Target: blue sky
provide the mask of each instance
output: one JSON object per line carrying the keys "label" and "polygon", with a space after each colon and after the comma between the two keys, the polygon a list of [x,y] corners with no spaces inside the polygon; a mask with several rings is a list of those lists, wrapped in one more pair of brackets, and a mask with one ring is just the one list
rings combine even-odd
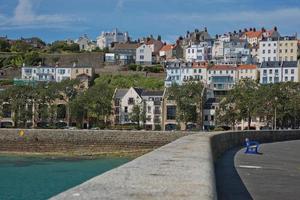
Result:
{"label": "blue sky", "polygon": [[75,39],[85,33],[89,35],[91,39],[95,39],[102,31],[108,31],[116,27],[124,31],[128,31],[131,36],[135,38],[152,34],[154,35],[161,34],[164,40],[173,42],[180,35],[184,35],[187,30],[202,29],[207,26],[211,35],[236,30],[246,27],[263,27],[271,28],[276,24],[282,34],[289,34],[300,33],[300,0],[0,0],[0,35],[7,35],[12,38],[38,36],[49,42],[56,40],[70,38]]}

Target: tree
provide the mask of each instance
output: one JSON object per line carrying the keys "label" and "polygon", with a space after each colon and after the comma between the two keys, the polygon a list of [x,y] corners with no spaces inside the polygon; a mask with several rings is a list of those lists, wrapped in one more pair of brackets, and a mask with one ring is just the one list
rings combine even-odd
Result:
{"label": "tree", "polygon": [[25,64],[33,66],[36,66],[40,64],[41,62],[42,64],[43,59],[38,52],[34,51],[30,52],[25,54],[25,58],[24,60]]}
{"label": "tree", "polygon": [[130,114],[130,120],[134,123],[136,123],[138,128],[140,127],[141,115],[142,111],[141,113],[141,109],[139,105],[134,105],[131,113]]}
{"label": "tree", "polygon": [[184,122],[186,127],[188,122],[196,122],[197,124],[198,129],[202,128],[202,110],[204,91],[204,87],[202,83],[201,82],[195,83],[197,82],[186,82],[188,83],[181,85],[183,86],[175,85],[177,84],[171,86],[168,91],[168,95],[176,101],[177,108],[177,120],[183,122]]}
{"label": "tree", "polygon": [[10,45],[8,41],[6,40],[0,39],[0,52],[9,52],[10,50]]}
{"label": "tree", "polygon": [[19,40],[15,41],[11,46],[11,47],[10,51],[13,52],[20,52],[24,53],[28,52],[32,50],[32,46],[28,44],[25,41]]}

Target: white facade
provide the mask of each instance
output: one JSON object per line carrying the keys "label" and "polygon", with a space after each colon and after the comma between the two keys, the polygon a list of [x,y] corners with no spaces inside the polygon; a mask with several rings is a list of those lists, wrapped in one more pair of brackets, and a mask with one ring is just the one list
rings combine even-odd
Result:
{"label": "white facade", "polygon": [[278,61],[278,41],[276,40],[271,39],[273,38],[268,38],[268,39],[260,41],[259,46],[259,61],[260,63],[268,61]]}
{"label": "white facade", "polygon": [[266,84],[284,82],[290,82],[288,81],[295,82],[299,82],[299,75],[300,71],[299,70],[299,63],[296,62],[298,61],[285,61],[281,62],[264,62],[261,64],[260,71],[260,83],[262,84]]}
{"label": "white facade", "polygon": [[188,47],[185,51],[186,51],[185,56],[186,61],[189,62],[195,62],[193,61],[199,62],[203,62],[211,59],[211,55],[212,47],[208,42],[203,42],[198,45],[192,45]]}
{"label": "white facade", "polygon": [[151,47],[145,44],[142,45],[136,49],[136,63],[139,64],[143,64],[147,65],[147,64],[151,65],[152,63],[152,51]]}
{"label": "white facade", "polygon": [[38,81],[45,81],[52,82],[50,81],[60,82],[67,79],[71,79],[71,68],[55,67],[23,67],[22,70],[22,74],[21,76],[23,80]]}
{"label": "white facade", "polygon": [[111,32],[102,32],[101,35],[97,37],[97,46],[101,49],[107,48],[111,47],[111,44],[114,43],[124,43],[128,42],[129,38],[129,36],[127,32],[119,32],[118,28],[113,31]]}
{"label": "white facade", "polygon": [[225,56],[224,55],[224,42],[220,40],[218,40],[214,42],[212,49],[212,55],[213,59],[217,59],[217,58]]}

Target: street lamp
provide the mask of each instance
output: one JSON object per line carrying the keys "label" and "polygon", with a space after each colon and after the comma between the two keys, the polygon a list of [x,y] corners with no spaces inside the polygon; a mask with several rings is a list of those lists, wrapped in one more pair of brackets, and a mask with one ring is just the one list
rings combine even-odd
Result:
{"label": "street lamp", "polygon": [[277,103],[278,97],[275,97],[275,114],[274,119],[275,117],[274,121],[275,119],[274,124],[274,129],[277,130]]}

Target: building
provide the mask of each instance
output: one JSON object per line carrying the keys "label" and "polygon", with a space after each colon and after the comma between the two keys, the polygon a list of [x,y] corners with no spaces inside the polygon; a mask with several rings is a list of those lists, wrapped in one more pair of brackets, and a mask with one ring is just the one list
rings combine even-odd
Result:
{"label": "building", "polygon": [[207,78],[207,82],[209,89],[216,91],[226,91],[231,90],[237,81],[238,76],[237,75],[238,71],[236,66],[230,65],[215,65],[213,66],[208,68]]}
{"label": "building", "polygon": [[116,29],[111,32],[102,32],[100,36],[97,37],[97,46],[101,49],[108,48],[112,47],[112,44],[115,43],[125,43],[129,41],[129,37],[128,32],[121,32],[117,29]]}
{"label": "building", "polygon": [[136,51],[139,46],[139,44],[137,43],[117,43],[116,45],[115,43],[111,50],[111,52],[115,54],[115,58],[117,63],[120,64],[124,65],[129,64],[135,63],[136,57]]}
{"label": "building", "polygon": [[260,83],[262,84],[266,84],[284,82],[290,82],[288,81],[295,82],[299,82],[299,74],[300,72],[299,67],[299,62],[295,61],[272,61],[268,62],[263,62],[260,67],[259,69],[260,73]]}
{"label": "building", "polygon": [[90,40],[86,34],[80,37],[76,40],[75,39],[75,43],[79,45],[80,51],[91,51],[95,49],[96,47],[96,43]]}
{"label": "building", "polygon": [[93,68],[91,67],[86,67],[76,66],[75,63],[72,67],[48,66],[23,66],[21,70],[21,79],[15,79],[15,83],[18,84],[25,83],[46,82],[60,82],[69,79],[76,79],[80,80],[83,85],[84,88],[88,88],[89,82],[91,79],[93,75]]}
{"label": "building", "polygon": [[150,130],[160,130],[162,121],[162,103],[163,91],[153,91],[145,90],[138,88],[132,88],[128,89],[116,89],[113,98],[113,125],[122,125],[135,123],[130,118],[134,106],[140,106],[141,113],[145,113],[146,120],[143,122],[141,118],[140,124],[144,125],[145,129]]}
{"label": "building", "polygon": [[190,46],[186,48],[185,59],[188,62],[205,62],[212,59],[212,42],[210,41],[206,41],[204,42],[200,42],[199,44],[195,45],[190,45]]}
{"label": "building", "polygon": [[164,91],[157,91],[143,90],[142,94],[141,94],[143,101],[143,108],[145,112],[146,116],[146,122],[144,125],[145,129],[148,130],[160,130],[163,128],[161,127],[162,121],[162,109],[163,95]]}
{"label": "building", "polygon": [[243,36],[240,38],[247,41],[251,46],[258,45],[260,41],[264,39],[265,38],[276,38],[280,37],[280,35],[277,29],[277,27],[275,27],[271,30],[266,30],[265,28],[261,28],[263,29],[257,31],[256,28],[250,28],[248,32],[248,30],[244,32]]}
{"label": "building", "polygon": [[245,79],[251,79],[255,81],[258,80],[259,76],[258,73],[258,69],[257,65],[240,65],[237,67],[238,73],[238,80]]}
{"label": "building", "polygon": [[136,51],[136,64],[147,65],[151,65],[153,60],[152,57],[152,48],[149,46],[145,44],[143,44],[137,48]]}
{"label": "building", "polygon": [[165,45],[160,49],[159,54],[161,60],[166,61],[174,58],[173,53],[173,51],[174,45],[167,44]]}
{"label": "building", "polygon": [[177,61],[179,62],[167,62],[166,65],[165,70],[167,75],[166,76],[165,83],[165,87],[169,87],[173,84],[176,84],[181,85],[188,80],[193,78],[193,74],[192,63],[183,62]]}
{"label": "building", "polygon": [[281,37],[279,40],[279,50],[278,61],[297,61],[298,51],[298,40],[296,36],[284,36],[286,37]]}
{"label": "building", "polygon": [[259,42],[259,61],[260,63],[268,61],[297,61],[298,49],[298,41],[296,36],[284,36],[286,37],[270,38],[266,38]]}

